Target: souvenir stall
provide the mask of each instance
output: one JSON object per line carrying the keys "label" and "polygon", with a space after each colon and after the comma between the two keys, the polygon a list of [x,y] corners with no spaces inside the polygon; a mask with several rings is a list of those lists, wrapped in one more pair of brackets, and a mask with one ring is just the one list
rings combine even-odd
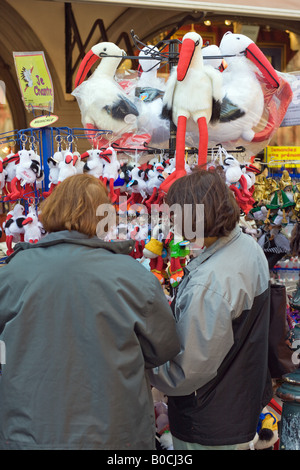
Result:
{"label": "souvenir stall", "polygon": [[[15,242],[24,241],[35,243],[45,234],[38,217],[40,200],[48,197],[65,178],[80,172],[87,172],[99,178],[106,186],[118,217],[118,224],[110,227],[106,233],[96,233],[107,241],[125,238],[135,239],[135,249],[131,255],[158,278],[170,302],[183,275],[183,268],[193,254],[193,245],[175,232],[164,202],[171,184],[197,166],[220,168],[241,209],[240,225],[244,231],[255,238],[265,251],[275,284],[282,281],[281,269],[295,268],[298,273],[300,206],[300,184],[285,169],[275,178],[265,172],[265,163],[256,157],[264,150],[279,127],[293,98],[292,85],[293,77],[276,71],[253,41],[240,34],[226,33],[218,46],[203,46],[201,35],[190,31],[181,40],[166,40],[152,46],[144,44],[132,33],[138,55],[129,58],[139,62],[138,74],[126,74],[118,72],[118,67],[125,54],[117,45],[107,42],[94,45],[83,60],[77,73],[73,95],[77,101],[83,128],[42,127],[17,130],[0,135],[0,143],[5,143],[10,151],[0,163],[0,178],[2,201],[8,207],[6,218],[1,228],[5,237],[6,253],[1,262],[14,251]],[[269,447],[279,440],[273,418],[269,427],[270,410],[266,410],[258,431],[257,448]],[[166,407],[158,398],[156,403],[158,434],[162,446],[168,447],[164,434],[167,427]],[[287,317],[291,329],[299,320],[300,301],[295,296],[290,304]],[[266,442],[258,436],[263,427],[273,432]],[[167,79],[159,77],[159,69],[167,63],[169,71]],[[95,62],[98,66],[87,80],[87,75]],[[85,151],[77,151],[83,145],[87,146]]]}

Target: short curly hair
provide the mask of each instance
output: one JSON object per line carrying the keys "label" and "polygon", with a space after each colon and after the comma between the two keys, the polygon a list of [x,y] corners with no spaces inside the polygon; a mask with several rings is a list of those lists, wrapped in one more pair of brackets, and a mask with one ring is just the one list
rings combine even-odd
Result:
{"label": "short curly hair", "polygon": [[[176,180],[170,187],[166,197],[166,201],[168,205],[178,204],[181,208],[184,216],[184,211],[185,205],[192,205],[192,229],[196,232],[196,204],[204,204],[204,237],[218,237],[227,236],[234,228],[238,222],[240,217],[240,209],[236,201],[232,192],[225,183],[224,172],[219,169],[207,170],[197,168],[189,174]],[[184,233],[182,224],[179,229]]]}

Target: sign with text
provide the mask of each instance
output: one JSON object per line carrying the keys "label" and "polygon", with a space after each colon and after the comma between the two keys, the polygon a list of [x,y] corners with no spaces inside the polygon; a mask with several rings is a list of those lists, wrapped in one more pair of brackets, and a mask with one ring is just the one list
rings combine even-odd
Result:
{"label": "sign with text", "polygon": [[15,66],[22,97],[25,107],[29,112],[35,109],[40,110],[46,110],[53,113],[54,105],[54,92],[52,80],[43,51],[40,52],[13,52]]}

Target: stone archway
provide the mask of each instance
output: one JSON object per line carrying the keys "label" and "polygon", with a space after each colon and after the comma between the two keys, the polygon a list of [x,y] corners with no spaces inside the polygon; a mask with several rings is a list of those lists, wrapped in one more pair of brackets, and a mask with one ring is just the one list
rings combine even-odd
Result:
{"label": "stone archway", "polygon": [[36,34],[20,14],[4,0],[1,0],[0,30],[0,80],[3,80],[6,86],[6,95],[12,114],[15,129],[20,129],[29,127],[29,123],[32,118],[32,114],[26,111],[22,100],[15,69],[13,55],[13,51],[44,51],[46,59],[52,79],[55,92],[55,104],[58,109],[62,107],[64,102],[63,92],[56,72],[44,46]]}

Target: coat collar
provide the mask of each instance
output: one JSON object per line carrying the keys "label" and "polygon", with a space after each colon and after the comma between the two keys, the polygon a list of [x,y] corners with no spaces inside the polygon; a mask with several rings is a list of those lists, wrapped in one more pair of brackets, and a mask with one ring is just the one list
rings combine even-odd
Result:
{"label": "coat collar", "polygon": [[196,257],[189,262],[185,268],[189,272],[197,268],[201,264],[222,248],[233,240],[241,235],[241,229],[238,223],[229,235],[225,237],[221,237],[214,243],[204,251]]}
{"label": "coat collar", "polygon": [[100,248],[108,250],[114,253],[125,254],[130,254],[134,247],[134,240],[130,240],[106,242],[98,238],[97,236],[93,237],[89,237],[86,235],[76,231],[66,231],[53,232],[46,235],[36,244],[24,242],[17,243],[14,248],[14,252],[6,260],[6,264],[19,252],[26,249],[43,248],[63,243],[82,245],[94,248]]}

